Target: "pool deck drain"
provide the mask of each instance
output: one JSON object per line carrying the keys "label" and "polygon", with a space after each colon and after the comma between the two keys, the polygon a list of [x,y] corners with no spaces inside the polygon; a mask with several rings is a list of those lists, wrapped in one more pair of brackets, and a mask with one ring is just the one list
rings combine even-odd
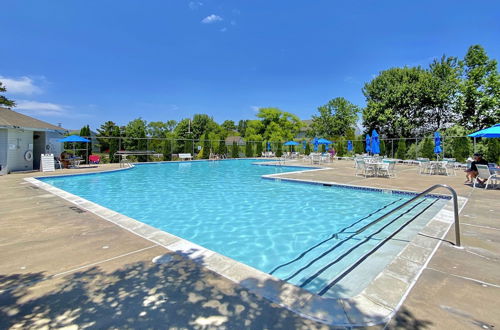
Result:
{"label": "pool deck drain", "polygon": [[[246,266],[219,255],[188,242],[164,233],[129,218],[123,218],[109,210],[101,209],[92,203],[63,192],[61,197],[76,204],[80,208],[85,209],[100,216],[110,218],[118,225],[141,235],[161,246],[198,260],[209,269],[214,269],[251,290],[303,315],[322,322],[333,324],[349,326],[354,324],[367,325],[382,322],[393,314],[402,301],[398,296],[397,290],[408,293],[409,289],[415,284],[415,272],[422,272],[428,262],[422,259],[422,251],[430,257],[438,248],[441,241],[436,239],[426,240],[420,237],[409,245],[388,269],[386,273],[381,274],[363,294],[350,300],[319,299],[315,295]],[[421,232],[425,235],[436,237],[440,230],[446,232],[450,223],[449,210],[434,220],[437,228],[430,228]],[[300,174],[287,173],[286,177],[318,175],[326,176],[328,171],[314,171],[317,173],[306,173],[307,171]],[[318,181],[335,182],[343,181],[337,179],[330,181],[318,178]],[[498,195],[498,191],[489,191],[489,193]],[[428,243],[432,241],[437,244],[433,247]],[[364,185],[372,186],[377,185],[364,182]],[[253,269],[252,279],[247,278]],[[388,183],[398,183],[395,179]],[[485,283],[492,283],[496,281],[485,281]],[[443,311],[449,312],[450,308]],[[416,188],[411,190],[421,190]],[[354,179],[351,175],[350,180]]]}

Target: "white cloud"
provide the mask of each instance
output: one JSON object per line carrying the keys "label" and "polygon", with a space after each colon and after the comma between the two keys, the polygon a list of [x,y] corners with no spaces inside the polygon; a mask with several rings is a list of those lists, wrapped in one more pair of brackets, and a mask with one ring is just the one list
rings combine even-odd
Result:
{"label": "white cloud", "polygon": [[25,76],[18,78],[11,78],[0,76],[0,80],[5,86],[8,92],[14,94],[24,94],[29,95],[42,93],[42,89],[40,87],[36,86],[33,79],[29,77]]}
{"label": "white cloud", "polygon": [[258,112],[261,107],[259,106],[250,106],[250,107],[254,112]]}
{"label": "white cloud", "polygon": [[66,114],[66,107],[59,104],[52,103],[48,102],[43,102],[24,100],[16,101],[16,105],[15,109],[28,113],[43,115],[48,116],[58,116]]}
{"label": "white cloud", "polygon": [[227,30],[227,28],[225,27],[221,29],[220,28],[220,32],[226,32]]}
{"label": "white cloud", "polygon": [[213,14],[204,18],[201,22],[205,24],[209,24],[224,20],[221,17],[217,15]]}
{"label": "white cloud", "polygon": [[199,1],[190,1],[188,5],[191,10],[195,10],[201,7],[202,5],[203,7],[203,3]]}

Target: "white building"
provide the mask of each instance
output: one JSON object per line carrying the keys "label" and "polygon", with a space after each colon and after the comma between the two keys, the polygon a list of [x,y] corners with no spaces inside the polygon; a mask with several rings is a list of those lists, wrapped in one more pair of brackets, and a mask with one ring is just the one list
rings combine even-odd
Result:
{"label": "white building", "polygon": [[40,165],[41,154],[48,153],[58,156],[62,151],[62,143],[57,141],[64,137],[65,129],[22,114],[9,109],[0,107],[0,174],[4,174],[16,171],[26,171],[39,169]]}

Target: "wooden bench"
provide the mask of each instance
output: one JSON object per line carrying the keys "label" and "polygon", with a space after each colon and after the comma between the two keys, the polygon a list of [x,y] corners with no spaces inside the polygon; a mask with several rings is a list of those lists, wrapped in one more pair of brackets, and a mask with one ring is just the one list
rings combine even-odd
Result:
{"label": "wooden bench", "polygon": [[178,157],[180,158],[178,159],[185,160],[192,160],[192,158],[193,158],[191,154],[187,153],[179,153]]}

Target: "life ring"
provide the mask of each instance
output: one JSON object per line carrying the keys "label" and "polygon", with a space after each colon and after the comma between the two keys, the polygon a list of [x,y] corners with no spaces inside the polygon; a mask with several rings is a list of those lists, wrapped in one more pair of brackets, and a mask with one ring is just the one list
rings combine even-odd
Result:
{"label": "life ring", "polygon": [[24,157],[26,161],[32,161],[33,159],[33,152],[30,150],[29,150],[25,152]]}

